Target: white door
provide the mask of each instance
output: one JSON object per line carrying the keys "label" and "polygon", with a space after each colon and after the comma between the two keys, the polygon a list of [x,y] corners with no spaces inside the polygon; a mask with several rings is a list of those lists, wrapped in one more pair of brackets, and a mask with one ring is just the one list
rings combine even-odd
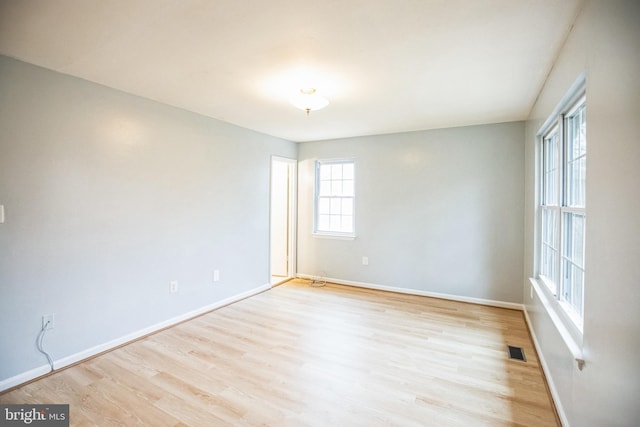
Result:
{"label": "white door", "polygon": [[274,157],[271,166],[271,241],[271,272],[272,280],[277,282],[279,278],[283,280],[293,276],[294,271],[295,219],[295,178],[296,160]]}

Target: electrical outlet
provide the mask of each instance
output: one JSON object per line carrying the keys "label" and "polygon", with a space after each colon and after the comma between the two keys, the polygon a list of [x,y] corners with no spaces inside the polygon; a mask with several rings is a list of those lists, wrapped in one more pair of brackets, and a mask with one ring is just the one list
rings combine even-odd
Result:
{"label": "electrical outlet", "polygon": [[178,290],[178,281],[171,281],[170,284],[170,293],[176,293]]}
{"label": "electrical outlet", "polygon": [[367,256],[363,256],[362,259],[362,265],[366,265],[365,266],[369,265],[369,260]]}
{"label": "electrical outlet", "polygon": [[213,282],[218,282],[220,279],[220,274],[219,270],[214,270],[213,273]]}
{"label": "electrical outlet", "polygon": [[48,315],[43,315],[42,318],[42,328],[46,330],[53,329],[55,325],[55,316],[54,314],[50,314]]}

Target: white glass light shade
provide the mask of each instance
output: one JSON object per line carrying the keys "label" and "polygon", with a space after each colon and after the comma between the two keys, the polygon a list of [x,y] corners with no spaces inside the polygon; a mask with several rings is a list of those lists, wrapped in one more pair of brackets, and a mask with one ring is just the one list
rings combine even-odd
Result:
{"label": "white glass light shade", "polygon": [[290,102],[296,107],[302,110],[307,112],[308,115],[310,111],[318,110],[325,107],[329,104],[328,100],[317,93],[316,89],[311,88],[309,89],[301,89],[299,93],[290,98]]}

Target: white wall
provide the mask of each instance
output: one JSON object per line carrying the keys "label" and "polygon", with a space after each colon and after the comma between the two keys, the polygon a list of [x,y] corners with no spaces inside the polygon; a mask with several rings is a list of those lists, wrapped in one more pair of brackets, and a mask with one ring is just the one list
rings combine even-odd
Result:
{"label": "white wall", "polygon": [[[640,5],[638,1],[587,1],[533,109],[526,128],[525,290],[525,302],[535,335],[547,365],[549,378],[559,398],[559,405],[570,426],[637,426],[640,418],[640,368],[638,364],[640,349],[640,166]],[[529,277],[534,276],[535,134],[581,73],[586,73],[587,97],[587,207],[584,342],[585,369],[580,372],[537,296],[529,297]]]}
{"label": "white wall", "polygon": [[[46,364],[46,358],[36,351],[35,341],[44,314],[56,313],[56,327],[46,335],[45,346],[56,361],[166,320],[269,283],[269,175],[271,155],[297,158],[297,145],[291,143],[0,56],[0,203],[5,206],[6,222],[0,225],[0,382]],[[169,294],[169,281],[179,280],[179,293]],[[212,284],[212,270],[220,269],[220,283]]]}
{"label": "white wall", "polygon": [[[523,205],[524,123],[499,124],[304,143],[299,148],[298,272],[354,282],[498,301],[522,303]],[[355,158],[356,175],[355,240],[340,240],[312,237],[314,159]],[[369,257],[369,266],[362,265],[362,256]]]}

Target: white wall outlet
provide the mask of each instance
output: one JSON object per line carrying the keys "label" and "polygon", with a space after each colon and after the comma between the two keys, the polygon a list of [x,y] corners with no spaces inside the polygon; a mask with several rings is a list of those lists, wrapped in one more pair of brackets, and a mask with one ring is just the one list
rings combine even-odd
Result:
{"label": "white wall outlet", "polygon": [[49,314],[47,315],[43,315],[42,318],[42,328],[45,330],[53,329],[55,325],[55,315],[53,314]]}
{"label": "white wall outlet", "polygon": [[4,205],[0,205],[0,224],[5,222],[4,207]]}
{"label": "white wall outlet", "polygon": [[367,256],[363,256],[362,259],[362,265],[369,265],[369,260]]}
{"label": "white wall outlet", "polygon": [[170,284],[170,293],[176,293],[178,290],[178,281],[171,281]]}
{"label": "white wall outlet", "polygon": [[220,279],[220,274],[219,270],[214,270],[213,273],[213,282],[218,282]]}

